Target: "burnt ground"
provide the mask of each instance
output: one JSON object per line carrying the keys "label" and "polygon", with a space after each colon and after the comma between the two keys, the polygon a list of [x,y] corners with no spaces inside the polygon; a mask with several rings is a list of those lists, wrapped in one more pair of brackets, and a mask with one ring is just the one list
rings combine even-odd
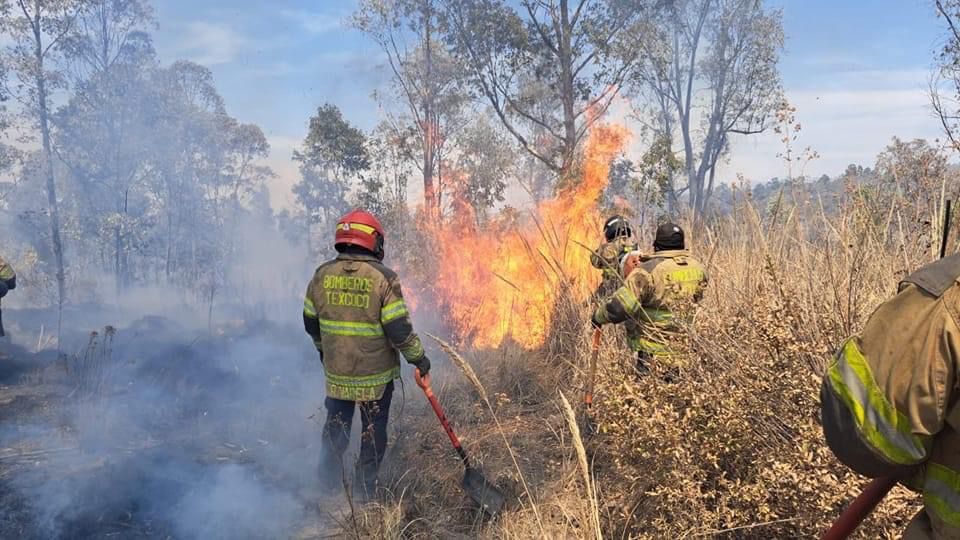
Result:
{"label": "burnt ground", "polygon": [[65,355],[49,350],[37,352],[0,340],[0,538],[257,538],[322,537],[332,534],[345,505],[342,495],[321,496],[318,492],[319,423],[310,417],[320,405],[321,373],[299,332],[263,322],[254,325],[238,324],[209,332],[189,332],[164,319],[146,317],[122,329],[71,337],[80,345]]}

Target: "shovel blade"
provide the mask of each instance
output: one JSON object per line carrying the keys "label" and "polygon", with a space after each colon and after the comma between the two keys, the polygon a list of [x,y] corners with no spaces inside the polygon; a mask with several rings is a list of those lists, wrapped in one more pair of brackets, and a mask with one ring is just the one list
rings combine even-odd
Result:
{"label": "shovel blade", "polygon": [[471,467],[467,467],[465,473],[462,485],[467,494],[491,517],[499,513],[503,506],[505,501],[503,494],[492,484],[484,478],[482,474],[477,470]]}

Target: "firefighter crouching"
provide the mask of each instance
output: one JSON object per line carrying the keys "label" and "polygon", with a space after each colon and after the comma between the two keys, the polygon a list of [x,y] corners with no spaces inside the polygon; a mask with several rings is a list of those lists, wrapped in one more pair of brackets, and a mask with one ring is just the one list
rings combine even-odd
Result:
{"label": "firefighter crouching", "polygon": [[599,246],[595,252],[591,254],[591,264],[602,271],[602,277],[601,282],[595,294],[595,299],[599,301],[604,299],[618,289],[622,282],[619,272],[619,266],[620,258],[625,254],[639,249],[632,235],[632,229],[627,219],[619,215],[615,215],[607,220],[604,225],[604,232],[605,242]]}
{"label": "firefighter crouching", "polygon": [[666,380],[675,381],[681,367],[681,355],[672,353],[667,344],[671,336],[680,330],[674,311],[683,304],[692,304],[700,300],[708,280],[705,269],[685,248],[683,229],[674,224],[666,223],[657,229],[654,245],[654,254],[644,257],[638,252],[632,252],[622,257],[621,267],[624,283],[607,302],[596,310],[591,321],[595,328],[608,323],[626,323],[628,344],[637,355],[637,369],[640,374],[648,373],[650,360],[655,360],[667,368]]}
{"label": "firefighter crouching", "polygon": [[955,255],[931,264],[910,275],[900,283],[897,294],[876,309],[860,334],[844,341],[824,377],[821,389],[821,410],[823,430],[828,445],[840,461],[858,473],[870,477],[892,477],[901,479],[911,488],[922,491],[924,507],[911,521],[904,533],[906,539],[960,538],[960,396],[958,372],[960,339],[960,255]]}
{"label": "firefighter crouching", "polygon": [[305,328],[315,343],[325,370],[327,415],[323,433],[321,475],[327,488],[333,487],[341,481],[343,468],[342,457],[348,443],[355,407],[358,403],[362,422],[361,450],[354,485],[363,495],[372,496],[376,487],[377,473],[387,446],[387,426],[395,379],[400,377],[399,353],[425,377],[429,377],[430,365],[418,335],[414,333],[397,274],[382,264],[384,253],[384,234],[382,226],[374,216],[362,210],[355,210],[340,218],[335,231],[335,248],[340,255],[318,267],[307,289],[303,313]]}
{"label": "firefighter crouching", "polygon": [[16,275],[12,267],[0,256],[0,337],[5,336],[2,317],[2,298],[5,297],[8,292],[16,288]]}

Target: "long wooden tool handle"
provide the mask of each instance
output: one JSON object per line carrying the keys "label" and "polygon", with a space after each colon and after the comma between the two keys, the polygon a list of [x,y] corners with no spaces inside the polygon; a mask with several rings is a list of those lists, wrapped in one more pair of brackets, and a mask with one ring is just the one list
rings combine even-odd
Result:
{"label": "long wooden tool handle", "polygon": [[438,400],[433,392],[428,380],[422,379],[418,369],[415,372],[415,378],[418,386],[420,386],[426,396],[452,444],[464,463],[464,464],[469,465],[468,459],[466,453],[448,420]]}
{"label": "long wooden tool handle", "polygon": [[593,333],[592,340],[589,379],[587,389],[584,398],[584,403],[588,409],[592,408],[593,397],[597,363],[601,338],[601,329],[596,328]]}
{"label": "long wooden tool handle", "polygon": [[898,479],[890,477],[873,479],[861,493],[841,514],[828,530],[821,536],[821,540],[846,540],[862,522],[876,507],[896,484]]}

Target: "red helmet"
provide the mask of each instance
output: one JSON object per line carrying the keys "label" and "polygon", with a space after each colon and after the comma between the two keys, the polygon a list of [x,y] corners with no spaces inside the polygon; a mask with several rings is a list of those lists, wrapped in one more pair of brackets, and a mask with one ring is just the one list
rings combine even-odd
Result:
{"label": "red helmet", "polygon": [[338,221],[335,234],[335,247],[346,245],[354,245],[362,247],[374,253],[378,258],[383,259],[383,250],[384,236],[383,227],[377,218],[370,213],[360,209],[356,209],[349,212]]}

